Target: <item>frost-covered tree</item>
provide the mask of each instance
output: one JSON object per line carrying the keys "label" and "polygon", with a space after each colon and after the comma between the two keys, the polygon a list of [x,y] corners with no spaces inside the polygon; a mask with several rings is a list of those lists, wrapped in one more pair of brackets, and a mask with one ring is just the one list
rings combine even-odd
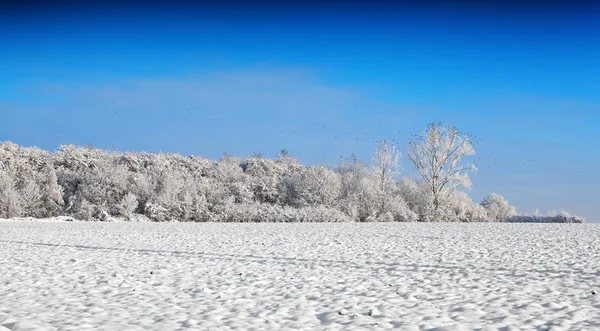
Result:
{"label": "frost-covered tree", "polygon": [[396,193],[388,196],[385,206],[385,208],[380,215],[387,214],[391,215],[392,221],[405,222],[416,221],[419,217],[414,211],[409,208],[408,203],[404,200],[400,194]]}
{"label": "frost-covered tree", "polygon": [[516,208],[510,205],[508,201],[502,196],[498,194],[494,193],[482,199],[481,205],[486,211],[488,218],[492,221],[503,221],[508,218],[516,215]]}
{"label": "frost-covered tree", "polygon": [[0,172],[2,176],[0,187],[0,208],[5,216],[15,217],[19,216],[36,217],[44,217],[49,216],[44,209],[45,190],[46,186],[44,169],[48,168],[50,161],[50,153],[34,147],[20,147],[10,142],[0,143]]}
{"label": "frost-covered tree", "polygon": [[67,212],[78,215],[80,208],[88,203],[94,206],[97,214],[106,219],[108,214],[118,213],[117,205],[128,190],[127,188],[130,171],[128,166],[120,162],[121,155],[115,152],[107,152],[91,147],[61,146],[54,156],[54,162],[57,169],[58,184],[65,190],[64,195]]}
{"label": "frost-covered tree", "polygon": [[441,209],[439,217],[441,221],[460,222],[478,222],[485,221],[488,217],[485,209],[480,205],[472,201],[472,200],[465,192],[459,191],[455,191],[450,196],[446,203],[445,208]]}
{"label": "frost-covered tree", "polygon": [[243,171],[243,159],[226,154],[225,153],[223,157],[219,162],[215,164],[211,175],[214,179],[213,188],[208,194],[210,194],[209,201],[212,203],[223,203],[231,198],[237,203],[247,203],[253,200],[253,192],[247,180],[248,176]]}
{"label": "frost-covered tree", "polygon": [[342,159],[335,171],[340,175],[341,184],[340,197],[338,203],[340,209],[349,215],[356,221],[365,221],[368,219],[374,219],[380,211],[380,205],[377,200],[377,185],[368,167],[363,163],[353,154],[350,158]]}
{"label": "frost-covered tree", "polygon": [[137,198],[133,193],[129,192],[123,197],[123,198],[118,206],[119,212],[129,220],[132,218],[133,214],[136,210],[138,207],[138,202]]}
{"label": "frost-covered tree", "polygon": [[507,217],[503,222],[518,223],[581,223],[585,223],[585,219],[576,215],[572,215],[566,211],[554,212],[550,212],[546,215],[540,215],[538,211],[533,215],[529,214],[514,215]]}
{"label": "frost-covered tree", "polygon": [[411,178],[403,177],[397,184],[397,189],[398,193],[406,203],[409,209],[418,216],[419,221],[430,221],[429,217],[431,216],[429,209],[431,198],[431,193],[424,182],[418,182]]}
{"label": "frost-covered tree", "polygon": [[486,219],[485,209],[472,201],[466,193],[461,191],[455,191],[449,195],[443,208],[439,210],[437,216],[431,213],[431,209],[432,193],[429,186],[423,181],[418,182],[409,178],[403,178],[398,184],[398,190],[406,202],[410,210],[414,212],[417,216],[418,220],[428,222],[432,221],[467,222],[482,221]]}
{"label": "frost-covered tree", "polygon": [[298,164],[298,162],[290,153],[287,149],[283,149],[277,154],[276,158],[276,162],[284,164]]}
{"label": "frost-covered tree", "polygon": [[300,172],[295,173],[282,179],[279,186],[283,203],[294,206],[299,207],[323,205],[324,206],[333,206],[339,197],[341,188],[341,183],[338,174],[324,166],[307,167]]}
{"label": "frost-covered tree", "polygon": [[[160,153],[129,153],[109,152],[90,147],[62,146],[52,154],[36,148],[20,147],[10,142],[0,143],[0,217],[45,217],[68,215],[79,219],[109,221],[119,216],[145,218],[155,221],[178,220],[182,221],[297,222],[342,221],[457,221],[468,222],[502,218],[514,213],[506,201],[492,195],[479,206],[457,187],[467,187],[469,167],[457,165],[463,155],[470,155],[469,146],[455,131],[432,126],[420,145],[413,144],[412,156],[424,176],[422,180],[403,178],[397,181],[399,153],[384,141],[379,144],[369,168],[355,156],[344,160],[334,169],[324,166],[305,167],[284,150],[273,161],[256,155],[243,159],[226,154],[218,162],[199,157]],[[555,216],[508,216],[507,221],[580,222],[580,218],[562,215]],[[441,194],[436,201],[434,192]]]}
{"label": "frost-covered tree", "polygon": [[438,123],[432,123],[416,140],[409,143],[407,154],[422,179],[426,184],[431,194],[429,209],[434,219],[442,215],[442,210],[450,197],[459,187],[470,188],[471,183],[468,173],[477,171],[476,167],[470,164],[464,165],[459,164],[465,156],[475,155],[475,151],[469,137],[461,134],[456,128]]}
{"label": "frost-covered tree", "polygon": [[15,175],[5,170],[0,168],[0,217],[7,218],[11,218],[21,216],[22,211],[21,198],[16,185],[15,179]]}
{"label": "frost-covered tree", "polygon": [[58,179],[55,170],[51,166],[47,166],[45,170],[46,174],[45,176],[46,178],[43,189],[44,193],[43,197],[44,201],[44,210],[43,212],[45,217],[56,216],[63,207],[64,205],[63,195],[63,191],[62,187],[58,183]]}
{"label": "frost-covered tree", "polygon": [[377,148],[373,156],[372,163],[372,171],[376,181],[378,190],[380,212],[383,213],[386,208],[386,202],[389,198],[389,189],[393,183],[394,177],[400,173],[399,165],[399,161],[401,154],[394,145],[388,144],[386,140],[382,140],[378,144]]}
{"label": "frost-covered tree", "polygon": [[242,166],[244,173],[248,175],[249,186],[253,194],[253,200],[262,203],[269,203],[273,204],[278,202],[282,198],[279,196],[278,185],[281,178],[284,174],[284,166],[272,160],[262,158],[262,157],[251,156],[243,162]]}
{"label": "frost-covered tree", "polygon": [[22,207],[22,216],[31,217],[44,217],[44,198],[42,190],[40,186],[41,182],[38,183],[35,179],[29,179],[25,180],[20,190],[20,203]]}

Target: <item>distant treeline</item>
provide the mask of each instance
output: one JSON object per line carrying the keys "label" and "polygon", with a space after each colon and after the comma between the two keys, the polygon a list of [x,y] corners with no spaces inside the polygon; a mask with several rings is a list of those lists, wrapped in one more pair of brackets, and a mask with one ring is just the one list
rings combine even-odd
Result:
{"label": "distant treeline", "polygon": [[[193,156],[185,157],[177,154],[127,153],[109,152],[90,147],[60,146],[58,150],[51,153],[37,148],[20,147],[10,142],[0,143],[0,218],[26,217],[43,218],[58,216],[69,216],[77,219],[107,221],[117,218],[129,220],[217,222],[332,222],[355,221],[363,222],[382,221],[390,222],[429,221],[473,222],[482,221],[537,221],[539,217],[516,217],[515,209],[501,196],[493,194],[480,203],[475,203],[456,185],[442,186],[442,199],[436,199],[435,181],[449,173],[442,171],[434,175],[433,180],[397,177],[399,153],[383,140],[377,148],[372,163],[368,165],[351,156],[343,160],[335,167],[300,165],[288,152],[283,151],[273,160],[256,155],[241,158],[225,154],[219,162]],[[580,218],[561,215],[544,218],[544,222],[584,222]]]}

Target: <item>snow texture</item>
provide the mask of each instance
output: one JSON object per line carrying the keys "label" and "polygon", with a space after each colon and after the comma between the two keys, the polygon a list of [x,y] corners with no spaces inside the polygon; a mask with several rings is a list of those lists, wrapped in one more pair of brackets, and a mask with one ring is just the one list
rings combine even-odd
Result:
{"label": "snow texture", "polygon": [[63,219],[0,221],[0,330],[377,330],[388,329],[417,330],[600,330],[600,296],[596,294],[600,285],[600,225],[589,224],[429,223],[199,223],[67,222]]}

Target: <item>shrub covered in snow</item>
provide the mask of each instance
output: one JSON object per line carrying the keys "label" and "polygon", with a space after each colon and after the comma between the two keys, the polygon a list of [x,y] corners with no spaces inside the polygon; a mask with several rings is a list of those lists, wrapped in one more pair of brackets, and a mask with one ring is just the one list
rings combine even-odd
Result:
{"label": "shrub covered in snow", "polygon": [[317,166],[305,168],[281,179],[279,183],[280,199],[284,204],[297,207],[314,206],[322,205],[327,206],[333,206],[339,197],[341,188],[341,183],[339,175],[335,172],[324,166]]}
{"label": "shrub covered in snow", "polygon": [[310,206],[295,208],[289,206],[285,206],[269,204],[260,204],[256,203],[248,204],[237,204],[231,202],[215,207],[215,212],[212,216],[211,221],[228,222],[339,222],[350,221],[350,217],[338,210],[321,206],[314,207]]}
{"label": "shrub covered in snow", "polygon": [[470,222],[485,221],[488,217],[484,208],[471,200],[465,192],[459,191],[454,191],[442,209],[442,219],[447,221]]}
{"label": "shrub covered in snow", "polygon": [[[348,221],[371,222],[450,221],[459,222],[492,221],[525,222],[583,222],[580,218],[564,214],[553,216],[515,216],[514,208],[501,196],[493,194],[485,199],[480,205],[473,202],[466,193],[457,190],[460,178],[450,178],[454,183],[452,189],[440,192],[424,179],[417,181],[407,178],[397,178],[399,172],[398,161],[401,155],[396,148],[383,141],[378,144],[370,166],[365,165],[355,156],[342,160],[337,167],[318,166],[304,167],[284,149],[273,161],[256,154],[244,159],[226,154],[218,162],[199,157],[160,153],[122,153],[105,151],[91,147],[60,146],[57,151],[50,153],[37,148],[25,148],[9,142],[0,143],[0,218],[69,216],[77,219],[105,221],[120,220],[182,221],[203,222],[337,222]],[[438,140],[432,138],[433,147],[440,148]],[[439,164],[436,171],[443,171],[444,164]],[[462,154],[471,155],[470,146]]]}
{"label": "shrub covered in snow", "polygon": [[502,221],[512,216],[516,216],[516,208],[510,205],[506,199],[502,196],[494,193],[482,200],[481,204],[487,213],[487,217],[492,221]]}
{"label": "shrub covered in snow", "polygon": [[555,215],[517,215],[508,217],[503,221],[514,223],[584,223],[585,221],[582,217],[576,216],[563,211]]}

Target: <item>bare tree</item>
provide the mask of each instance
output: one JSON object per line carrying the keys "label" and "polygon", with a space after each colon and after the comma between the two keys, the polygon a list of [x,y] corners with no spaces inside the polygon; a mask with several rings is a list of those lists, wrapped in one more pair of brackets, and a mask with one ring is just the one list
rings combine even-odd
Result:
{"label": "bare tree", "polygon": [[382,140],[378,144],[377,148],[373,157],[373,172],[376,179],[380,197],[380,204],[381,212],[385,211],[385,204],[387,191],[387,187],[392,183],[394,177],[400,173],[399,168],[399,159],[401,154],[394,145],[388,144],[386,140]]}
{"label": "bare tree", "polygon": [[471,182],[467,172],[476,172],[477,168],[472,164],[458,165],[463,157],[476,154],[469,136],[461,135],[456,128],[438,123],[432,123],[416,140],[409,142],[407,154],[431,193],[430,209],[433,213],[433,217],[437,218],[440,214],[440,209],[451,195],[460,187],[471,188]]}

